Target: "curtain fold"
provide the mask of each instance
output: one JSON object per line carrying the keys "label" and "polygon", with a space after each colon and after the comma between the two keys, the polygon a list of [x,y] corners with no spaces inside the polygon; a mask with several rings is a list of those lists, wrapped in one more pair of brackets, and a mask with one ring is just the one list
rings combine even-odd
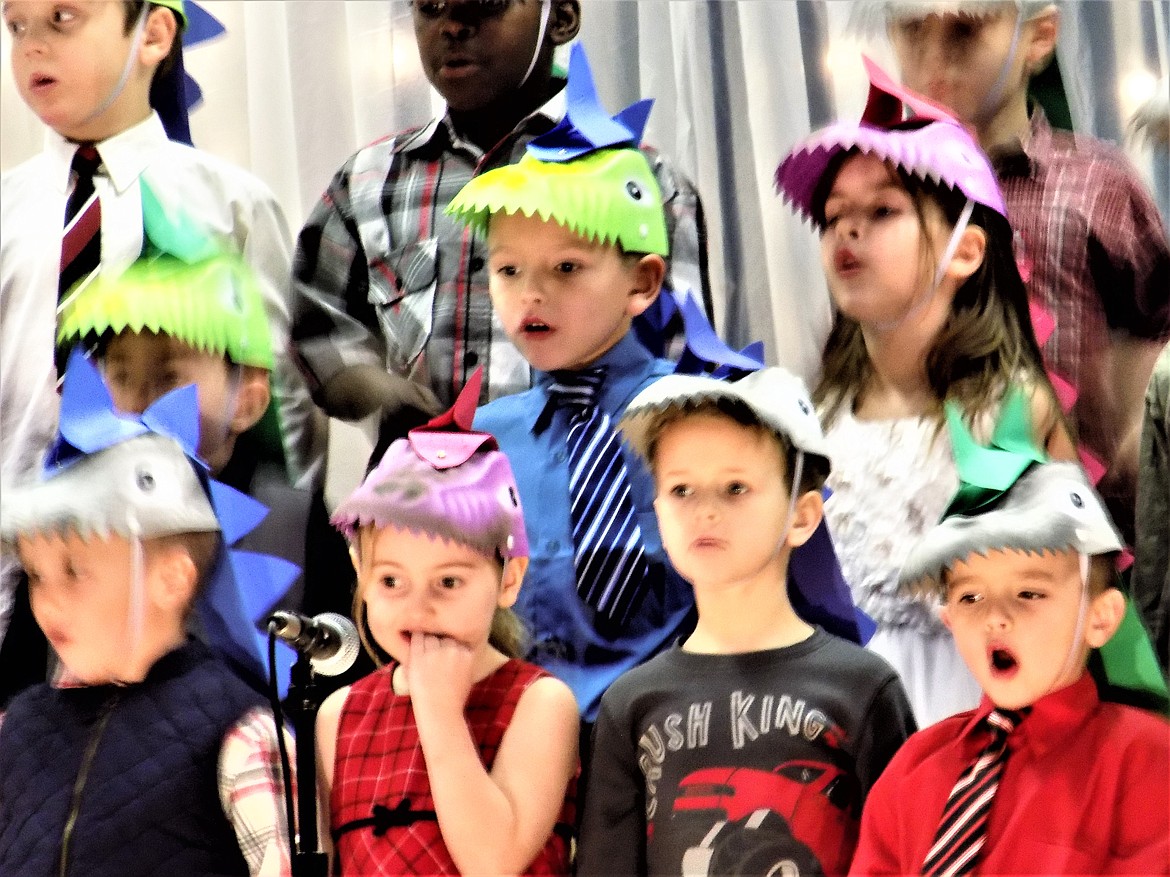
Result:
{"label": "curtain fold", "polygon": [[[769,362],[787,365],[813,382],[830,315],[815,235],[775,195],[771,177],[780,158],[798,139],[835,116],[857,117],[866,95],[857,41],[843,35],[850,4],[820,0],[584,0],[582,33],[604,103],[614,111],[645,95],[657,98],[646,139],[667,153],[698,185],[706,208],[712,285],[719,329],[736,345],[764,339]],[[205,102],[191,117],[196,145],[252,170],[272,187],[284,207],[294,237],[332,175],[352,151],[376,138],[424,121],[441,106],[419,68],[409,10],[404,2],[317,0],[205,0],[203,5],[227,25],[227,36],[188,52],[185,64],[204,89]],[[1167,0],[1116,0],[1105,2],[1062,2],[1062,28],[1058,52],[1076,128],[1114,141],[1123,137],[1126,118],[1166,71]],[[0,167],[8,169],[41,149],[41,125],[21,102],[11,79],[11,38],[4,33],[0,105]],[[1159,199],[1164,215],[1169,215],[1166,150],[1127,142],[1128,151]],[[891,65],[885,40],[866,46],[880,64]]]}

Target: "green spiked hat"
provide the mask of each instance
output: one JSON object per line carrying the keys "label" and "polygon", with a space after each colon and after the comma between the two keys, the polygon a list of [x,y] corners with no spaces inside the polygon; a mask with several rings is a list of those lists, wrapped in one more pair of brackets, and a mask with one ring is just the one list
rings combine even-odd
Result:
{"label": "green spiked hat", "polygon": [[92,336],[127,331],[165,333],[199,350],[225,356],[235,364],[255,366],[271,371],[274,367],[272,340],[260,290],[251,269],[236,257],[220,256],[191,264],[168,256],[138,261],[118,278],[97,277],[90,285],[77,293],[64,307],[59,319],[58,342],[68,346]]}
{"label": "green spiked hat", "polygon": [[644,156],[635,149],[609,149],[564,163],[543,162],[527,154],[517,164],[496,169],[472,180],[453,200],[447,210],[484,235],[493,213],[536,215],[545,220],[551,220],[588,239],[621,246],[626,252],[668,255],[669,251],[659,187]]}
{"label": "green spiked hat", "polygon": [[647,159],[638,147],[653,101],[640,101],[611,118],[600,105],[584,49],[575,44],[571,54],[566,88],[566,116],[554,129],[530,142],[520,162],[492,170],[471,180],[451,202],[445,211],[485,235],[491,216],[498,213],[531,215],[556,223],[585,238],[608,244],[616,244],[629,253],[652,253],[667,257],[669,249],[661,192]]}

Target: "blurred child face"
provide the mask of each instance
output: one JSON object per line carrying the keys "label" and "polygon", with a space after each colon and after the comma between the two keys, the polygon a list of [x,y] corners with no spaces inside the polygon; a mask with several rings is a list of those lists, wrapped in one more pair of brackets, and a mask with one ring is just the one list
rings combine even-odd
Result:
{"label": "blurred child face", "polygon": [[221,355],[199,350],[169,335],[147,332],[137,333],[125,331],[110,340],[103,361],[104,376],[116,406],[124,411],[140,414],[157,399],[174,389],[191,384],[196,385],[200,415],[200,455],[216,473],[226,464],[233,448],[231,421],[235,415],[238,387],[236,369]]}
{"label": "blurred child face", "polygon": [[932,203],[925,204],[930,243],[925,240],[916,204],[896,173],[884,161],[872,155],[860,154],[847,158],[841,166],[825,201],[824,212],[826,225],[821,236],[822,263],[833,300],[842,313],[863,325],[895,322],[909,311],[932,280],[933,268],[950,233],[940,209]]}
{"label": "blurred child face", "polygon": [[556,223],[520,214],[492,216],[489,229],[489,286],[493,305],[509,338],[533,367],[543,372],[587,367],[614,346],[629,330],[632,318],[646,309],[658,294],[664,260],[657,256],[632,257],[623,255],[617,247],[588,240]]}
{"label": "blurred child face", "polygon": [[993,94],[1011,50],[1017,15],[1015,3],[1004,3],[1001,9],[989,15],[977,17],[959,14],[933,14],[922,18],[904,19],[890,25],[889,32],[904,82],[910,88],[951,108],[959,118],[978,127],[988,122],[1003,105],[1008,95],[1017,92],[1025,83],[1026,52],[1023,47],[1026,34],[1022,33],[1008,73],[997,97]]}
{"label": "blurred child face", "polygon": [[668,423],[662,430],[654,454],[653,466],[656,488],[655,508],[663,543],[673,565],[700,592],[757,583],[772,589],[784,587],[787,557],[786,522],[789,511],[789,494],[781,446],[775,438],[763,430],[744,426],[728,417],[712,414],[694,414]]}
{"label": "blurred child face", "polygon": [[537,0],[416,0],[412,4],[414,27],[423,69],[429,81],[455,112],[463,112],[481,109],[508,99],[522,83],[537,46],[542,4]]}
{"label": "blurred child face", "polygon": [[975,553],[952,567],[946,578],[947,596],[942,618],[953,633],[958,650],[989,698],[1000,708],[1013,709],[1028,706],[1045,695],[1075,682],[1084,672],[1088,649],[1103,644],[1096,619],[1108,598],[1109,591],[1085,600],[1085,616],[1077,631],[1083,591],[1079,555],[1073,551],[1034,553],[994,549],[985,556]]}
{"label": "blurred child face", "polygon": [[63,539],[60,535],[20,538],[18,546],[21,561],[28,574],[30,605],[37,623],[66,668],[83,683],[93,685],[121,681],[133,681],[135,661],[131,631],[131,546],[127,539],[116,537],[106,540],[95,538],[84,540],[72,533]]}
{"label": "blurred child face", "polygon": [[[127,58],[133,49],[134,36],[125,32],[125,7],[117,0],[67,0],[63,2],[35,2],[31,0],[4,0],[3,9],[5,24],[12,37],[12,70],[21,97],[45,124],[69,140],[97,142],[142,120],[149,109],[145,90],[138,98],[129,83],[105,110],[100,110],[118,85]],[[151,71],[137,71],[148,90]]]}
{"label": "blurred child face", "polygon": [[378,645],[400,664],[408,664],[412,634],[423,634],[452,639],[483,658],[490,654],[489,639],[495,608],[513,605],[519,589],[524,564],[514,559],[504,565],[463,544],[388,525],[378,530],[363,551],[372,552],[368,561],[363,557],[360,585],[369,629]]}

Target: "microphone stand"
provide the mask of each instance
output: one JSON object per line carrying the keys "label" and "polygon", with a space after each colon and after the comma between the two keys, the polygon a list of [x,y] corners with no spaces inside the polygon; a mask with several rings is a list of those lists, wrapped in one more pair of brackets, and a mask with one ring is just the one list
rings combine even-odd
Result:
{"label": "microphone stand", "polygon": [[309,657],[300,654],[291,669],[287,702],[296,744],[297,800],[297,825],[299,829],[291,865],[292,877],[328,877],[328,855],[319,849],[317,829],[317,787],[315,733],[316,718],[322,699],[320,688]]}

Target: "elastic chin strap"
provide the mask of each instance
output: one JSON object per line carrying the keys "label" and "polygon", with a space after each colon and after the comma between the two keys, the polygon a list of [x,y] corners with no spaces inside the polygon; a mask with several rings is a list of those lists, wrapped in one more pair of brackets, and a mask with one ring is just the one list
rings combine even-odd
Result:
{"label": "elastic chin strap", "polygon": [[229,363],[230,383],[226,401],[218,426],[220,430],[220,443],[225,445],[231,434],[231,424],[234,419],[236,405],[242,383],[242,372],[243,366],[233,363]]}
{"label": "elastic chin strap", "polygon": [[795,458],[792,482],[790,488],[790,497],[784,531],[780,541],[781,545],[785,543],[792,527],[797,501],[800,494],[800,485],[802,478],[805,458],[803,450],[797,449]]}
{"label": "elastic chin strap", "polygon": [[[1078,556],[1081,579],[1081,589],[1077,620],[1069,652],[1057,680],[1064,678],[1075,668],[1083,637],[1089,602],[1089,580],[1090,556],[1082,552]],[[1055,683],[1046,693],[1051,693],[1055,688]]]}
{"label": "elastic chin strap", "polygon": [[145,563],[140,524],[132,510],[128,521],[129,537],[131,553],[130,560],[130,573],[129,632],[128,656],[135,655],[142,640],[145,610]]}
{"label": "elastic chin strap", "polygon": [[968,197],[936,268],[931,283],[920,297],[900,316],[888,322],[873,324],[878,331],[887,332],[899,327],[923,310],[933,298],[957,249],[959,242],[969,223],[975,206],[974,201]]}
{"label": "elastic chin strap", "polygon": [[541,4],[541,18],[533,54],[527,69],[519,85],[522,86],[526,83],[534,68],[542,47],[549,21],[551,17],[551,0],[540,0]]}
{"label": "elastic chin strap", "polygon": [[1022,11],[1017,3],[1015,26],[1007,54],[996,81],[985,97],[980,107],[980,117],[986,118],[993,113],[1004,95],[1010,73],[1017,52],[1023,24]]}
{"label": "elastic chin strap", "polygon": [[[83,125],[88,123],[102,114],[114,103],[123,91],[133,69],[134,63],[138,53],[146,21],[152,5],[146,1],[141,10],[136,23],[130,48],[119,79],[104,101],[78,124]],[[175,39],[179,39],[177,33]]]}

